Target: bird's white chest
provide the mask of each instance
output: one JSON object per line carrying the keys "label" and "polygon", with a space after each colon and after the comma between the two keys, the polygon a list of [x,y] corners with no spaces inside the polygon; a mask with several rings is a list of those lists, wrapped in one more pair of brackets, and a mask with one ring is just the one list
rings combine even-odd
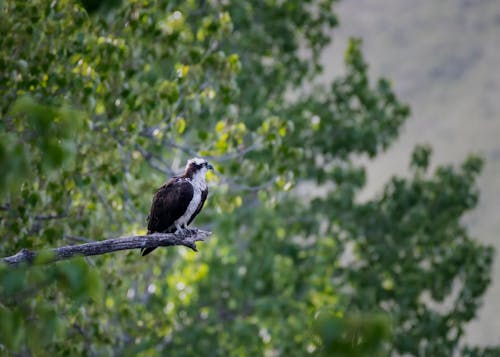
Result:
{"label": "bird's white chest", "polygon": [[194,179],[195,180],[189,180],[193,187],[193,196],[185,212],[180,218],[176,220],[175,225],[183,225],[187,224],[193,215],[196,211],[198,207],[201,202],[202,191],[206,189],[206,184],[203,179],[203,181]]}

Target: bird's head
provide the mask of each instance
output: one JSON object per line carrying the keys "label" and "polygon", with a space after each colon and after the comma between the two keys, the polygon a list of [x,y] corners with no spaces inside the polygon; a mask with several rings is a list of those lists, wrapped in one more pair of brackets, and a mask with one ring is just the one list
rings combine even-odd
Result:
{"label": "bird's head", "polygon": [[203,179],[203,181],[208,170],[214,170],[213,166],[206,160],[202,158],[193,158],[187,161],[184,175],[188,177],[193,178],[198,177]]}

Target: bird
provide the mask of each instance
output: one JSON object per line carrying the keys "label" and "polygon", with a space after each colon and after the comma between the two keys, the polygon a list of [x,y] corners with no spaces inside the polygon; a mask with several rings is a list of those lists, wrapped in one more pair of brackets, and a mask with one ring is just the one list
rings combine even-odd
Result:
{"label": "bird", "polygon": [[[205,159],[196,157],[188,160],[183,175],[173,177],[156,191],[153,197],[151,206],[147,221],[147,234],[158,233],[168,233],[183,234],[193,232],[187,227],[201,211],[208,195],[208,187],[206,181],[206,174],[209,170],[214,171],[214,167]],[[152,252],[156,247],[150,248],[142,248],[140,253],[144,256]]]}

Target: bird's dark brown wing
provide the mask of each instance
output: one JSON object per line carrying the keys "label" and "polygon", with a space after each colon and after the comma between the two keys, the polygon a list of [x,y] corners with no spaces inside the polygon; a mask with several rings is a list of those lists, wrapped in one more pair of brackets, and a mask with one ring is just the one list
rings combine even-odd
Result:
{"label": "bird's dark brown wing", "polygon": [[203,207],[207,197],[208,193],[208,189],[206,189],[201,192],[201,199],[199,204],[196,210],[188,222],[187,225],[189,225],[199,213]]}
{"label": "bird's dark brown wing", "polygon": [[[184,214],[193,196],[193,188],[191,183],[176,177],[172,179],[157,190],[154,196],[148,218],[148,234],[158,232],[173,232],[175,229],[174,222]],[[151,252],[154,248],[146,248],[141,251],[143,256]]]}

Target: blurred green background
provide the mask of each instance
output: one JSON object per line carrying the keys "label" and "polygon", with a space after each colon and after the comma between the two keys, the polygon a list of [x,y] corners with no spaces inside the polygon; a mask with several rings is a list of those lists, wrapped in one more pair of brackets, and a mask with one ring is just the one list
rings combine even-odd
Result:
{"label": "blurred green background", "polygon": [[[485,158],[485,166],[477,180],[481,194],[477,208],[465,215],[464,220],[473,237],[498,249],[498,235],[500,224],[498,217],[500,189],[500,143],[500,104],[497,99],[500,86],[500,71],[491,70],[496,67],[500,57],[500,2],[493,0],[454,0],[407,2],[396,0],[380,0],[375,3],[368,0],[341,1],[335,9],[340,19],[340,25],[332,31],[333,41],[322,54],[326,80],[342,72],[342,59],[334,54],[344,49],[349,40],[349,36],[363,36],[363,51],[369,60],[371,74],[387,76],[393,81],[395,93],[412,107],[412,114],[404,126],[401,134],[389,150],[367,164],[367,184],[360,195],[361,199],[369,198],[376,194],[392,174],[405,175],[405,163],[415,144],[425,142],[431,143],[434,150],[433,165],[450,162],[459,163],[467,153],[474,152]],[[466,340],[485,345],[497,345],[499,338],[500,320],[493,318],[498,312],[497,302],[500,295],[500,262],[496,258],[492,271],[492,280],[477,318],[467,326]]]}
{"label": "blurred green background", "polygon": [[461,218],[478,204],[477,178],[484,161],[472,155],[453,165],[431,165],[432,147],[420,143],[407,156],[404,175],[389,178],[373,198],[358,200],[367,183],[366,161],[384,153],[397,138],[411,110],[397,98],[389,80],[370,75],[360,39],[352,39],[334,56],[342,60],[343,71],[327,82],[322,59],[338,20],[335,1],[118,1],[108,2],[38,1],[2,1],[0,29],[0,172],[0,256],[12,255],[22,248],[40,249],[145,232],[145,219],[153,193],[168,177],[181,171],[186,159],[198,154],[212,161],[217,174],[209,176],[210,194],[205,208],[194,224],[214,231],[213,239],[199,246],[199,255],[180,247],[160,249],[144,259],[135,251],[15,269],[0,266],[0,352],[7,355],[175,356],[275,356],[298,355],[359,356],[412,355],[416,356],[495,355],[499,350],[464,345],[464,327],[476,314],[490,280],[493,249],[470,238]]}

